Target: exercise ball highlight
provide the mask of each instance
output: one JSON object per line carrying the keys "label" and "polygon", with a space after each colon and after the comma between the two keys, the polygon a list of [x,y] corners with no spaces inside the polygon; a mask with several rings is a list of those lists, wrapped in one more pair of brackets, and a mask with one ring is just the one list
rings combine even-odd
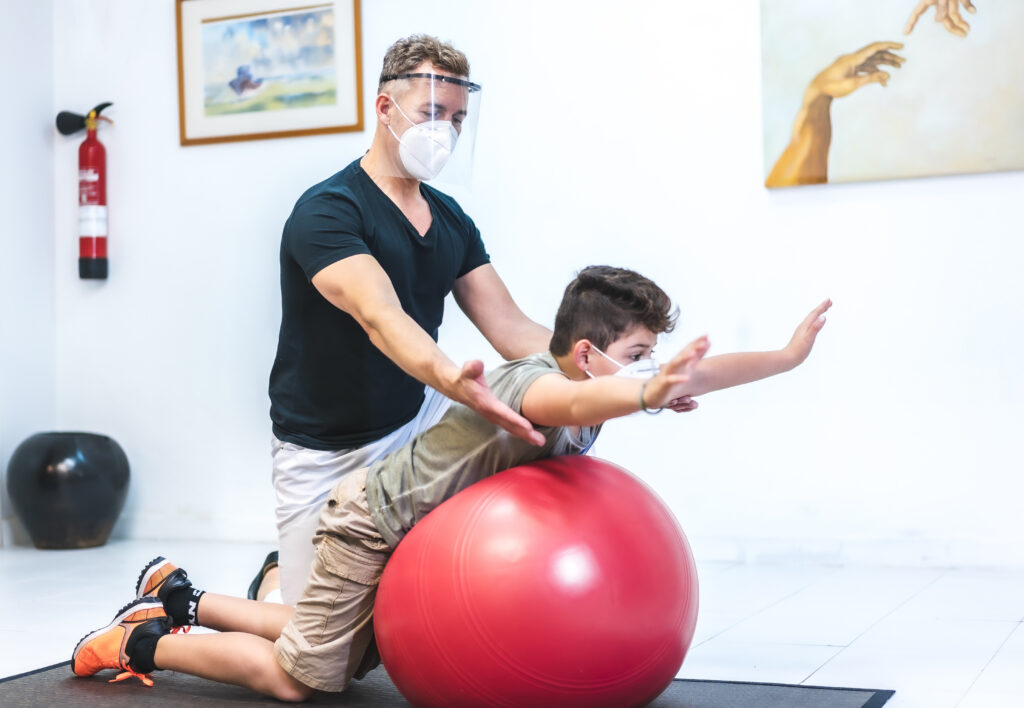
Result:
{"label": "exercise ball highlight", "polygon": [[672,513],[644,483],[618,466],[590,457],[567,455],[509,469],[475,484],[446,501],[417,524],[399,544],[382,574],[375,605],[375,633],[383,664],[400,692],[417,708],[542,708],[622,708],[646,705],[667,687],[681,667],[692,638],[698,610],[697,574],[689,546]]}

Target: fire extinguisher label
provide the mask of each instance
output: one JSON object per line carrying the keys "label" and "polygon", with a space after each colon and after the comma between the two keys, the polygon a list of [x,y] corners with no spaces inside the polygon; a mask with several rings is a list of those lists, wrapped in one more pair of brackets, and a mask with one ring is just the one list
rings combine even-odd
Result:
{"label": "fire extinguisher label", "polygon": [[100,201],[100,191],[99,172],[94,168],[79,169],[79,188],[80,204],[98,204]]}
{"label": "fire extinguisher label", "polygon": [[79,206],[79,236],[86,237],[104,236],[108,235],[108,226],[107,207],[103,206]]}

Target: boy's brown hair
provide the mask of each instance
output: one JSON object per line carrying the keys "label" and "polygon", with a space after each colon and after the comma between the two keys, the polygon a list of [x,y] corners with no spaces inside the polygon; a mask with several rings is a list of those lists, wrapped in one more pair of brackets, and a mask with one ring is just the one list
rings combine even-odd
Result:
{"label": "boy's brown hair", "polygon": [[631,270],[606,266],[591,266],[581,270],[566,289],[555,319],[554,331],[550,344],[550,352],[558,357],[568,354],[576,341],[586,338],[599,348],[604,349],[635,325],[640,324],[656,334],[673,331],[678,314],[666,293],[651,280]]}

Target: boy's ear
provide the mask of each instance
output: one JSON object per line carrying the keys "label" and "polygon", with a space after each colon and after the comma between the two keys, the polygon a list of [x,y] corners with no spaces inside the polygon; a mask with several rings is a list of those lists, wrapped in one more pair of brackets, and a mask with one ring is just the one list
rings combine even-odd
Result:
{"label": "boy's ear", "polygon": [[573,361],[577,368],[586,372],[589,368],[589,358],[594,355],[592,343],[587,339],[581,339],[574,344],[572,349]]}

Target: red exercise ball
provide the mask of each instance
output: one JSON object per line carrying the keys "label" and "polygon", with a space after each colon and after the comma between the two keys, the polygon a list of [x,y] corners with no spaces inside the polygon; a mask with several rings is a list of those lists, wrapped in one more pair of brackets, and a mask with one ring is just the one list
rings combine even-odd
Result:
{"label": "red exercise ball", "polygon": [[665,689],[680,669],[693,635],[699,605],[696,569],[686,540],[672,513],[644,483],[616,465],[589,457],[567,455],[513,468],[477,483],[445,502],[416,525],[397,547],[383,573],[375,603],[375,634],[384,666],[400,692],[417,708],[543,707],[616,708],[645,705]]}

